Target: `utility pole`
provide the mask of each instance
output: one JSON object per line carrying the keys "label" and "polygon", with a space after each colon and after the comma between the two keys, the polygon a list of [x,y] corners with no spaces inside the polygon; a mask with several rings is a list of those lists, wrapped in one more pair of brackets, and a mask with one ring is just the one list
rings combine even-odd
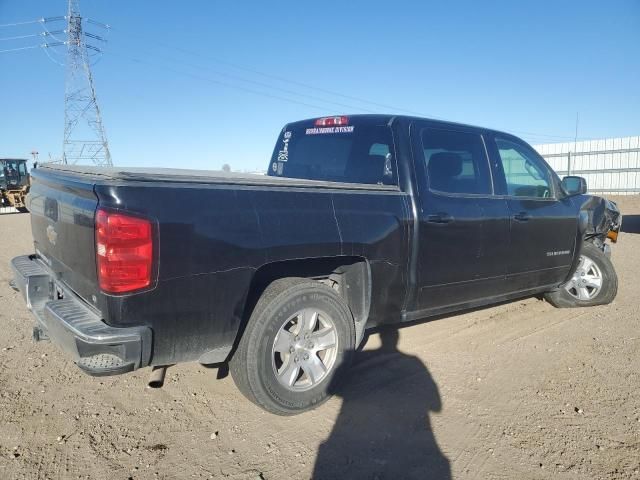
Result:
{"label": "utility pole", "polygon": [[[577,151],[578,126],[579,118],[579,112],[576,112],[575,134],[574,141],[574,146],[573,150],[575,155]],[[570,149],[568,153],[567,166],[567,175],[571,175],[572,165],[571,157],[571,153]]]}
{"label": "utility pole", "polygon": [[31,151],[31,154],[33,158],[33,168],[36,168],[38,163],[38,158],[39,152],[35,149]]}
{"label": "utility pole", "polygon": [[[67,51],[65,93],[65,121],[63,147],[63,163],[70,164],[94,164],[100,166],[113,166],[108,144],[97,100],[89,60],[87,48],[101,53],[100,49],[85,42],[85,37],[90,35],[83,32],[83,19],[80,14],[79,0],[69,0],[68,4],[67,25]],[[91,34],[90,37],[103,42],[101,37]]]}

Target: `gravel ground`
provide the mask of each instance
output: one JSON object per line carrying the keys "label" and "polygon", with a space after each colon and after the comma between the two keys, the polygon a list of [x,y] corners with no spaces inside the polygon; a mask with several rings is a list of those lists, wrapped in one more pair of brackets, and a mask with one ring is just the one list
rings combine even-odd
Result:
{"label": "gravel ground", "polygon": [[[618,198],[623,212],[627,215],[620,240],[612,252],[620,280],[619,296],[611,306],[561,311],[533,298],[403,327],[397,343],[393,332],[371,335],[344,389],[319,409],[299,416],[283,418],[266,414],[240,396],[231,379],[216,380],[216,371],[191,363],[170,368],[164,389],[145,389],[148,369],[120,377],[94,378],[82,374],[53,344],[31,342],[32,320],[19,295],[8,287],[10,257],[31,251],[29,216],[20,214],[0,216],[2,247],[0,254],[0,479],[67,478],[117,479],[140,478],[229,478],[234,479],[349,478],[356,472],[363,478],[377,478],[391,462],[403,461],[409,477],[415,461],[432,465],[435,479],[450,471],[453,478],[502,479],[559,479],[640,478],[640,286],[640,196]],[[384,452],[375,445],[388,445]]]}

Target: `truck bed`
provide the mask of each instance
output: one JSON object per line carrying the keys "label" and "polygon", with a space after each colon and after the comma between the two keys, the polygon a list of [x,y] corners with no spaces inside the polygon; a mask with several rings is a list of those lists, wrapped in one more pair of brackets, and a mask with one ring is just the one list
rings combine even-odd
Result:
{"label": "truck bed", "polygon": [[[159,365],[197,360],[207,363],[223,362],[232,347],[243,318],[243,305],[256,275],[273,265],[319,258],[368,258],[372,277],[381,278],[372,294],[370,322],[399,315],[404,297],[409,234],[413,224],[406,193],[393,186],[340,183],[215,171],[51,165],[43,165],[34,170],[30,206],[35,252],[40,265],[65,295],[79,301],[110,328],[146,327],[153,332],[153,349],[149,362]],[[152,221],[154,230],[154,271],[150,288],[121,295],[104,293],[99,287],[96,258],[95,214],[98,209],[129,213]],[[364,328],[364,318],[358,322],[359,332]]]}

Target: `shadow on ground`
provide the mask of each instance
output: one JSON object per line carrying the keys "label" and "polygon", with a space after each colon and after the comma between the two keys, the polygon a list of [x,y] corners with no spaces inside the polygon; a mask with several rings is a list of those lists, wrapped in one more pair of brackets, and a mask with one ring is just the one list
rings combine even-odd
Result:
{"label": "shadow on ground", "polygon": [[622,224],[621,231],[627,233],[640,233],[640,215],[623,215],[623,219]]}
{"label": "shadow on ground", "polygon": [[313,475],[313,479],[333,479],[340,478],[361,479],[451,479],[449,462],[438,447],[431,428],[429,413],[441,411],[442,405],[437,386],[424,364],[416,357],[402,353],[397,349],[398,331],[394,329],[385,329],[380,331],[382,347],[376,350],[352,352],[353,363],[338,385],[330,388],[332,394],[342,398],[343,404],[330,437],[320,446]]}

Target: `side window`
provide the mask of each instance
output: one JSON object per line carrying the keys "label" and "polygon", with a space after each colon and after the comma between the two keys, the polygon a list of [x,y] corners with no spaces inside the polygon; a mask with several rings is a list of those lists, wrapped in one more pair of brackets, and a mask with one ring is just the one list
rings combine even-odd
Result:
{"label": "side window", "polygon": [[27,175],[26,164],[27,163],[21,162],[19,164],[19,171],[20,175],[24,177],[25,176]]}
{"label": "side window", "polygon": [[385,156],[390,153],[389,145],[385,144],[377,143],[373,143],[369,149],[369,155],[380,155]]}
{"label": "side window", "polygon": [[454,194],[491,194],[492,190],[488,162],[483,142],[479,134],[428,128],[422,131],[422,142],[430,190]]}
{"label": "side window", "polygon": [[534,153],[521,144],[505,139],[497,137],[496,140],[497,147],[504,172],[507,186],[507,192],[510,196],[521,197],[527,197],[548,198],[552,196],[551,182],[549,176],[549,172],[539,160]]}

